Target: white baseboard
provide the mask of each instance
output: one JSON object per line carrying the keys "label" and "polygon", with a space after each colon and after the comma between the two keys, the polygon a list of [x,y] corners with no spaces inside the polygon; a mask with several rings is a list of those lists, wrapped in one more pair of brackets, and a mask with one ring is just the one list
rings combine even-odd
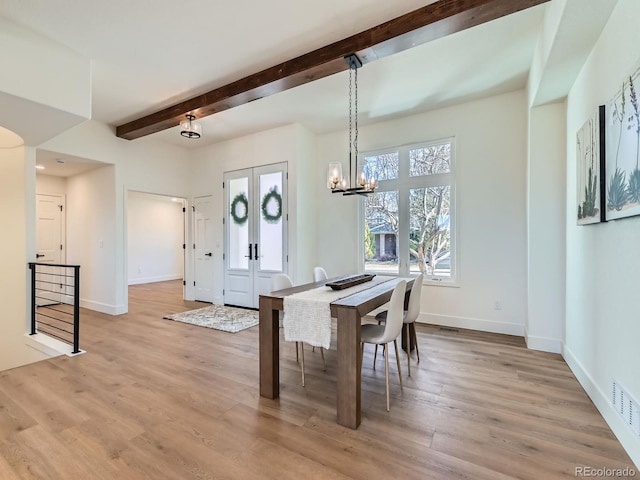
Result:
{"label": "white baseboard", "polygon": [[128,310],[126,305],[111,305],[93,301],[84,299],[80,299],[80,306],[88,309],[111,315],[119,315],[127,313]]}
{"label": "white baseboard", "polygon": [[133,285],[151,283],[165,281],[182,279],[184,275],[180,274],[175,274],[163,275],[148,277],[132,278],[128,279],[128,285]]}
{"label": "white baseboard", "polygon": [[562,354],[563,350],[563,341],[559,339],[529,335],[527,329],[525,328],[524,336],[526,344],[529,349],[547,352],[552,353]]}
{"label": "white baseboard", "polygon": [[461,328],[511,335],[520,336],[524,336],[524,326],[521,324],[488,320],[475,318],[444,315],[425,313],[421,313],[418,319],[419,322],[451,327]]}
{"label": "white baseboard", "polygon": [[562,353],[566,362],[578,380],[625,450],[640,471],[640,442],[633,432],[614,409],[610,399],[595,382],[591,376],[567,346],[563,344],[563,349]]}

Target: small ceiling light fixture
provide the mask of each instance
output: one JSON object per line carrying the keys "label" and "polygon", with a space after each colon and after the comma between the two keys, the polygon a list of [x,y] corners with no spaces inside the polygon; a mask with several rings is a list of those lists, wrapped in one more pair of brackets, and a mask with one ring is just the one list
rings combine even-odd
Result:
{"label": "small ceiling light fixture", "polygon": [[39,164],[34,167],[38,170],[44,170],[45,168],[45,166],[43,165],[39,165]]}
{"label": "small ceiling light fixture", "polygon": [[[366,196],[375,190],[377,183],[373,175],[367,177],[363,167],[358,177],[357,173],[358,151],[358,69],[362,66],[362,62],[354,53],[343,58],[349,66],[349,170],[347,176],[342,176],[342,162],[334,162],[330,163],[327,177],[327,187],[334,193],[341,193],[345,196],[356,195]],[[350,175],[354,182],[354,187],[350,182]],[[352,103],[352,93],[355,98]],[[352,130],[352,124],[355,128],[355,131]]]}
{"label": "small ceiling light fixture", "polygon": [[202,128],[200,123],[192,122],[197,118],[191,114],[186,115],[187,120],[181,121],[180,126],[180,134],[185,137],[195,139],[200,138],[202,133]]}

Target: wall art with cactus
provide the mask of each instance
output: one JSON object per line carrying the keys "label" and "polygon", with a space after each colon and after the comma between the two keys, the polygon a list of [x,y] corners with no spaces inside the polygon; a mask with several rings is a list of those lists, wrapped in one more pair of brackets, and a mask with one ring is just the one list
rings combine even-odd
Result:
{"label": "wall art with cactus", "polygon": [[616,93],[607,106],[608,120],[606,130],[607,145],[606,150],[606,219],[609,220],[640,215],[640,67],[634,73],[625,78],[621,83],[620,89]]}
{"label": "wall art with cactus", "polygon": [[578,131],[576,135],[577,169],[577,225],[583,225],[597,223],[605,220],[604,211],[603,181],[604,177],[604,134],[605,106],[600,106]]}

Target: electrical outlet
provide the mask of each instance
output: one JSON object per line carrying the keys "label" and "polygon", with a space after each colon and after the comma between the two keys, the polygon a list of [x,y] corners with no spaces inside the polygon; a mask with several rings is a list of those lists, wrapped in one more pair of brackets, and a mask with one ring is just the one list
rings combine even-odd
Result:
{"label": "electrical outlet", "polygon": [[494,303],[494,310],[500,310],[502,309],[502,305],[501,301],[497,300]]}

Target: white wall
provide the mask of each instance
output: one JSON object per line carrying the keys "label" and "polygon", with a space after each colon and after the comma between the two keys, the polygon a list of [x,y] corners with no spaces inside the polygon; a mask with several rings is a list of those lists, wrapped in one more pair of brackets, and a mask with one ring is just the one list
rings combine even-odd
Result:
{"label": "white wall", "polygon": [[65,177],[61,177],[49,175],[41,174],[36,174],[36,193],[41,194],[66,195],[67,181]]}
{"label": "white wall", "polygon": [[640,216],[589,226],[575,226],[576,174],[575,133],[598,105],[606,104],[620,86],[624,78],[630,75],[639,58],[640,31],[637,27],[637,20],[640,16],[640,3],[636,0],[620,0],[594,49],[569,94],[567,105],[567,143],[566,240],[567,262],[566,303],[566,336],[564,354],[566,360],[635,463],[640,466],[640,441],[620,419],[610,404],[611,381],[616,378],[636,400],[640,402],[640,376],[637,369],[640,364],[640,349],[637,342],[640,337],[640,298],[638,292],[640,265]]}
{"label": "white wall", "polygon": [[531,108],[529,112],[529,151],[527,181],[527,248],[528,300],[525,338],[529,348],[556,353],[561,353],[564,334],[565,294],[565,227],[566,141],[566,107],[564,102]]}
{"label": "white wall", "polygon": [[115,263],[116,253],[115,205],[116,201],[115,182],[115,166],[108,166],[70,177],[67,182],[67,263],[71,265],[80,265],[80,306],[107,313],[114,313],[113,308],[116,303],[116,267]]}
{"label": "white wall", "polygon": [[[214,272],[214,303],[223,303],[224,263],[222,256],[224,252],[224,232],[222,222],[224,214],[224,194],[222,186],[224,172],[283,162],[288,163],[288,207],[290,220],[288,225],[289,273],[296,284],[309,279],[312,271],[306,272],[308,262],[300,252],[304,253],[307,247],[303,244],[314,231],[300,232],[295,219],[300,215],[314,216],[314,211],[299,210],[300,206],[314,205],[306,196],[313,194],[300,188],[295,180],[310,170],[305,162],[312,162],[315,156],[313,136],[299,125],[289,125],[235,139],[199,149],[194,152],[192,159],[192,197],[209,195],[213,196],[214,217],[219,219],[218,227],[214,232],[213,266]],[[310,240],[311,245],[315,245],[315,240]],[[187,296],[192,295],[188,287]],[[309,185],[302,182],[303,188]]]}
{"label": "white wall", "polygon": [[290,172],[290,179],[294,179],[295,188],[290,188],[294,193],[290,197],[289,207],[290,215],[290,258],[293,262],[291,271],[295,273],[296,283],[305,283],[313,281],[313,268],[318,265],[317,257],[318,251],[317,216],[323,213],[318,211],[317,191],[321,188],[316,177],[317,152],[316,135],[298,125],[297,130],[296,159],[294,172],[295,176]]}
{"label": "white wall", "polygon": [[[0,263],[3,273],[0,277],[0,298],[4,312],[0,317],[0,371],[43,359],[49,356],[28,346],[25,334],[28,330],[28,270],[27,261],[35,261],[35,251],[30,251],[36,240],[29,238],[31,231],[26,221],[28,211],[35,211],[35,153],[32,148],[20,147],[16,148],[0,148],[0,223],[6,230],[0,241]],[[30,194],[32,200],[25,203]]]}
{"label": "white wall", "polygon": [[[456,149],[459,287],[424,286],[422,297],[422,320],[432,323],[513,334],[523,335],[526,312],[526,183],[526,96],[524,90],[360,128],[359,149],[364,151],[455,136]],[[358,269],[357,211],[359,199],[334,195],[326,188],[326,169],[329,162],[346,156],[345,148],[347,131],[319,136],[318,141],[318,160],[315,181],[318,192],[318,261],[332,274],[350,273]],[[501,301],[502,310],[494,310],[495,301]]]}
{"label": "white wall", "polygon": [[185,243],[184,230],[183,201],[174,202],[171,197],[167,197],[139,192],[129,192],[127,204],[128,270],[128,285],[178,279],[183,279],[184,254],[183,243]]}

